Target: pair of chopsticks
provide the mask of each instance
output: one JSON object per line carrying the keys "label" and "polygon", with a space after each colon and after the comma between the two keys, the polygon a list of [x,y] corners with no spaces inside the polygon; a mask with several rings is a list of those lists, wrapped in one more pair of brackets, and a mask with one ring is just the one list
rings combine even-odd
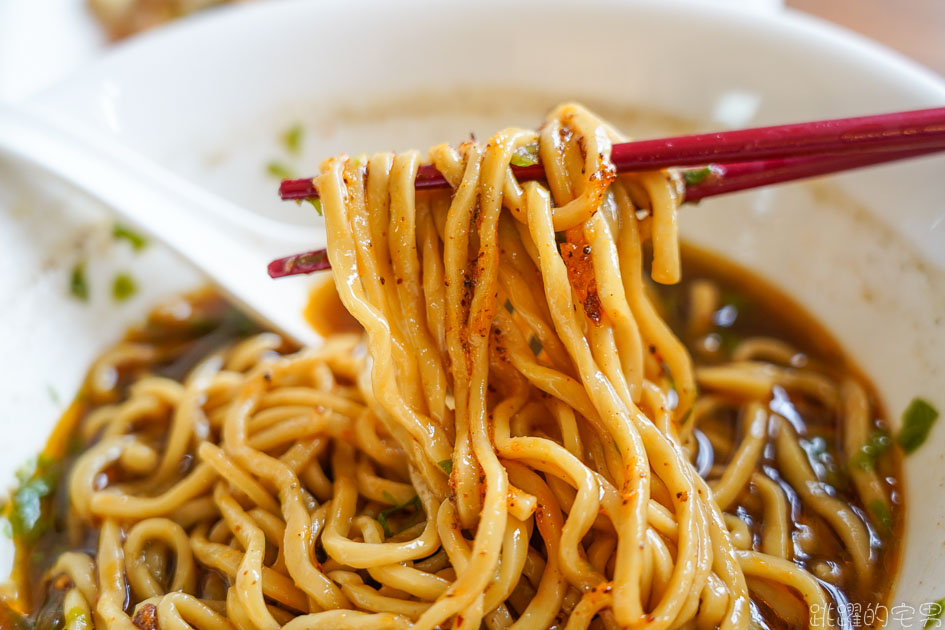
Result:
{"label": "pair of chopsticks", "polygon": [[[945,107],[930,109],[712,133],[631,142],[613,145],[612,160],[618,173],[680,167],[686,185],[684,202],[693,202],[716,195],[849,170],[924,155],[945,150]],[[324,249],[274,260],[267,268],[272,278],[313,272],[330,268]],[[279,193],[283,200],[302,200],[319,197],[312,179],[283,180]],[[432,165],[421,165],[416,176],[416,189],[446,188],[449,184]],[[542,179],[545,172],[541,164],[509,167],[519,181]]]}

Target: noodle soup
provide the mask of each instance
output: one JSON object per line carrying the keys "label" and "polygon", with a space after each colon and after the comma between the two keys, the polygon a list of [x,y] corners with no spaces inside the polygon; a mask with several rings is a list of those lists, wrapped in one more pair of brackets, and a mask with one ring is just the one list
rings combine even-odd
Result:
{"label": "noodle soup", "polygon": [[[309,317],[331,329],[320,347],[297,349],[273,333],[259,331],[217,297],[205,292],[165,306],[93,365],[81,396],[54,436],[47,454],[25,471],[7,512],[19,547],[17,577],[3,614],[27,614],[41,627],[188,628],[548,628],[786,628],[864,625],[847,614],[849,604],[876,605],[888,599],[902,531],[899,447],[917,448],[935,415],[920,399],[913,404],[918,423],[891,437],[873,390],[823,331],[788,300],[747,273],[698,253],[680,251],[675,220],[684,187],[676,171],[617,174],[608,156],[620,133],[579,105],[554,109],[538,131],[507,129],[483,144],[437,145],[429,157],[453,190],[416,192],[417,152],[326,159],[317,178],[337,299],[323,287]],[[508,164],[536,163],[540,155],[545,182],[516,182]]]}
{"label": "noodle soup", "polygon": [[[215,353],[233,354],[233,348],[266,334],[269,352],[291,353],[297,349],[264,333],[213,292],[205,291],[178,298],[155,310],[145,325],[133,331],[95,367],[97,371],[114,369],[116,377],[106,389],[95,388],[93,371],[87,384],[59,425],[32,478],[51,480],[51,491],[41,499],[42,516],[30,530],[19,535],[15,582],[8,586],[2,627],[10,627],[15,610],[49,628],[67,617],[61,603],[72,584],[52,569],[66,549],[95,555],[99,531],[70,514],[66,481],[78,455],[99,441],[100,429],[89,429],[104,407],[129,400],[133,384],[152,375],[181,383],[193,367]],[[884,429],[884,415],[872,389],[824,330],[785,296],[745,270],[693,248],[683,248],[684,281],[676,286],[652,285],[663,315],[685,342],[699,367],[719,366],[750,351],[779,351],[778,362],[797,370],[815,370],[837,383],[852,378],[866,389],[876,430]],[[837,596],[866,605],[887,602],[897,568],[903,507],[897,502],[890,505],[889,520],[872,525],[872,545],[879,562],[865,579],[858,580],[850,554],[822,516],[804,503],[779,471],[773,441],[767,441],[767,451],[752,474],[753,484],[736,498],[730,510],[747,524],[737,530],[759,549],[772,539],[786,545],[800,564],[837,589]],[[800,444],[819,479],[830,486],[830,492],[864,515],[870,512],[850,480],[849,455],[844,444],[844,415],[801,390],[786,386],[784,403],[793,409],[801,423]],[[702,471],[716,479],[742,441],[745,427],[739,416],[739,398],[717,402],[697,420]],[[753,595],[761,627],[790,628],[807,614],[791,590],[758,580]],[[320,321],[324,335],[351,329],[329,284],[319,289],[309,314]],[[875,468],[894,497],[901,479],[898,450],[891,449],[875,458]],[[206,598],[228,578],[198,563],[195,594]],[[779,491],[783,493],[784,532],[765,519],[772,509],[769,497]],[[159,579],[168,580],[174,560],[165,547],[153,556],[165,569],[154,568]],[[401,528],[416,516],[412,509],[388,515],[388,527]],[[359,511],[376,518],[384,511],[366,501]],[[329,452],[317,457],[330,476]],[[178,471],[183,476],[193,465],[192,459]],[[129,599],[129,611],[140,601],[133,595]],[[187,312],[183,319],[171,314]]]}
{"label": "noodle soup", "polygon": [[[769,437],[764,446],[748,492],[742,492],[734,502],[736,514],[747,525],[753,545],[788,544],[795,562],[817,576],[823,585],[835,586],[834,596],[841,602],[834,609],[866,609],[888,601],[898,567],[903,524],[901,452],[892,446],[885,411],[872,386],[824,329],[788,297],[748,271],[693,247],[684,253],[684,281],[674,286],[656,285],[666,319],[685,342],[699,369],[710,375],[712,368],[736,361],[763,361],[786,368],[811,381],[778,387],[769,409],[792,423],[806,463],[827,495],[850,507],[869,523],[870,547],[877,563],[865,574],[859,573],[845,542],[831,526],[832,512],[816,510],[794,490],[798,471],[787,472],[778,452],[777,437]],[[711,478],[720,475],[719,462],[730,463],[745,438],[747,427],[739,421],[740,395],[715,388],[712,383],[701,381],[705,414],[695,417]],[[785,592],[769,589],[756,582],[755,603],[768,609],[766,615],[784,618],[788,627],[803,626],[804,615],[784,600]],[[769,492],[775,492],[774,483],[784,494],[788,530],[782,531],[770,519],[775,510]],[[869,490],[863,493],[865,473],[875,473],[869,480],[880,484],[889,501],[880,500]],[[860,428],[850,426],[852,414],[859,414]],[[856,624],[833,613],[837,622]],[[794,610],[793,619],[784,611]]]}

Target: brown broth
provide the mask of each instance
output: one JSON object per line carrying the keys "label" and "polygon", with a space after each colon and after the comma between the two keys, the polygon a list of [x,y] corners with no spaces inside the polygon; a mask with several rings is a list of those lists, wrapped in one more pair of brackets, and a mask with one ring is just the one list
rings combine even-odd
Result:
{"label": "brown broth", "polygon": [[[724,362],[738,339],[768,335],[791,344],[819,368],[835,375],[851,375],[868,388],[878,427],[884,426],[886,415],[873,388],[847,357],[831,335],[797,304],[759,277],[731,263],[691,247],[683,247],[683,282],[672,286],[653,285],[653,291],[665,319],[690,350],[697,366]],[[128,385],[141,374],[152,373],[180,380],[205,355],[229,342],[260,330],[216,293],[208,290],[185,296],[154,310],[145,325],[130,331],[124,340],[155,349],[151,360],[118,366],[114,388],[105,394],[92,395],[86,386],[66,413],[52,435],[43,454],[47,462],[36,474],[53,472],[55,479],[64,480],[83,445],[75,430],[94,409],[121,398]],[[98,534],[92,527],[78,532],[67,521],[67,485],[59,482],[54,492],[43,500],[50,519],[48,528],[33,539],[18,537],[13,589],[0,590],[0,627],[13,627],[16,612],[40,621],[49,619],[49,599],[55,592],[42,578],[59,553],[67,548],[94,552]],[[892,525],[886,533],[873,528],[879,562],[874,576],[857,584],[844,578],[843,593],[850,602],[886,604],[899,564],[904,509],[898,500],[893,502]],[[722,302],[738,311],[730,325],[717,326],[718,350],[707,351],[703,336],[687,332],[688,294],[693,281],[709,280],[721,289]],[[790,401],[804,423],[801,438],[809,449],[816,439],[828,458],[844,462],[842,430],[836,414],[798,396]],[[808,528],[816,540],[816,554],[796,556],[798,564],[809,569],[817,562],[834,561],[846,577],[852,574],[848,553],[824,521],[811,513],[794,497],[792,519]],[[358,330],[357,324],[343,308],[328,275],[314,287],[306,313],[321,334]],[[895,498],[902,495],[901,456],[895,447],[877,461],[879,475],[892,481],[890,490]],[[757,541],[760,534],[761,503],[751,490],[738,501],[737,514],[750,523],[750,531]],[[731,452],[739,439],[735,412],[713,415],[702,428],[728,436]],[[754,595],[755,608],[763,617],[758,627],[790,628],[772,604]],[[866,514],[855,494],[838,482],[835,495]],[[763,465],[777,477],[771,448],[765,450]],[[719,448],[714,455],[723,461],[730,455]],[[841,479],[844,471],[834,471]]]}
{"label": "brown broth", "polygon": [[[45,600],[56,590],[45,584],[44,575],[62,551],[81,550],[94,555],[97,545],[97,531],[90,527],[77,532],[67,518],[69,501],[66,480],[79,453],[92,444],[84,444],[78,430],[89,414],[102,406],[122,399],[128,387],[142,374],[153,374],[180,380],[204,357],[230,342],[262,330],[213,289],[203,289],[168,301],[153,310],[144,324],[129,330],[124,338],[125,342],[151,349],[153,353],[148,360],[123,362],[115,366],[114,385],[108,391],[96,392],[87,381],[57,424],[42,453],[38,456],[33,479],[48,477],[55,489],[42,500],[44,513],[48,514],[48,522],[33,535],[15,535],[16,551],[11,583],[0,587],[0,628],[15,628],[16,614],[25,614],[37,621],[44,621]],[[10,519],[15,506],[10,502],[3,507],[3,515]]]}
{"label": "brown broth", "polygon": [[306,321],[315,331],[324,336],[334,334],[359,332],[361,327],[358,321],[347,311],[342,303],[330,273],[323,273],[321,278],[317,278],[310,291],[304,314]]}
{"label": "brown broth", "polygon": [[[875,388],[844,352],[831,334],[797,303],[759,276],[731,262],[687,244],[682,250],[683,280],[677,285],[652,285],[664,318],[690,351],[697,366],[722,363],[730,359],[731,348],[741,339],[764,336],[787,342],[820,371],[836,377],[847,376],[854,378],[867,389],[877,429],[888,429],[887,416]],[[878,561],[872,575],[859,581],[842,543],[822,518],[808,511],[794,493],[790,492],[793,520],[809,528],[818,552],[808,556],[799,552],[795,543],[795,562],[809,571],[816,562],[833,561],[840,565],[844,576],[842,591],[850,604],[860,604],[862,608],[887,604],[899,567],[904,523],[902,461],[900,449],[893,447],[877,460],[876,469],[881,479],[887,479],[887,493],[892,497],[891,524],[887,531],[870,524]],[[789,400],[804,425],[800,437],[810,460],[816,454],[826,461],[845,462],[849,454],[844,452],[843,427],[837,414],[806,398],[792,395]],[[715,326],[713,333],[719,336],[718,351],[707,351],[703,335],[692,334],[687,330],[688,296],[692,283],[706,279],[720,288],[723,305],[734,306],[737,314],[730,326]],[[871,522],[869,509],[861,503],[846,476],[845,467],[839,464],[835,470],[827,469],[825,481],[833,487],[836,497],[849,504]],[[761,501],[753,490],[738,500],[738,515],[752,523],[751,532],[757,542],[760,537]],[[705,427],[731,436],[731,451],[740,441],[735,414],[730,412],[711,419],[713,426]],[[770,476],[777,477],[777,466],[770,441],[764,452],[761,466]],[[777,612],[768,610],[767,620],[771,628],[791,626],[778,622]],[[730,453],[722,453],[725,462]]]}

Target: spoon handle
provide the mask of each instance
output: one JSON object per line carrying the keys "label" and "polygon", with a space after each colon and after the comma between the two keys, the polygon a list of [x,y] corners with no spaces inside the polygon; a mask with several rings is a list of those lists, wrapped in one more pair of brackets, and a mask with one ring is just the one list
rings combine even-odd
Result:
{"label": "spoon handle", "polygon": [[168,246],[203,272],[225,293],[250,315],[301,343],[316,343],[319,337],[305,322],[302,313],[306,296],[304,286],[272,283],[264,267],[275,252],[286,251],[286,247],[324,243],[324,237],[315,229],[286,225],[258,216],[199,187],[101,134],[87,133],[63,121],[15,106],[0,105],[0,151],[29,162],[61,178],[109,206],[124,221]]}

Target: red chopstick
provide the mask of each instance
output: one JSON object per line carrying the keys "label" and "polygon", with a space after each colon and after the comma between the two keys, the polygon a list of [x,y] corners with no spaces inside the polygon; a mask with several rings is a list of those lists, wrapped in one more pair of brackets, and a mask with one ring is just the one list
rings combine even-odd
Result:
{"label": "red chopstick", "polygon": [[[888,114],[641,141],[614,145],[611,157],[619,173],[677,166],[710,165],[682,171],[687,182],[684,202],[694,202],[707,197],[925,155],[945,150],[945,107]],[[310,273],[331,268],[325,250],[317,250],[274,260],[267,266],[271,278]],[[319,195],[312,179],[284,180],[279,188],[282,199],[307,199]],[[416,185],[418,189],[443,188],[448,183],[432,165],[422,165],[417,172]],[[518,180],[541,179],[544,175],[543,166],[537,165],[511,168]]]}
{"label": "red chopstick", "polygon": [[[904,151],[945,146],[945,107],[868,116],[820,121],[638,141],[613,145],[611,158],[618,172],[723,163],[799,157],[856,154],[871,152]],[[279,194],[284,201],[318,197],[318,192],[311,178],[282,181]],[[422,165],[417,172],[416,187],[422,189],[448,187],[447,182],[432,165]],[[544,169],[539,163],[531,166],[512,167],[513,174],[521,181],[544,178]]]}
{"label": "red chopstick", "polygon": [[823,156],[762,160],[724,164],[712,164],[707,167],[709,173],[701,182],[687,184],[684,202],[696,202],[705,198],[770,185],[841,172],[945,151],[945,146],[937,146],[907,150],[821,157]]}
{"label": "red chopstick", "polygon": [[[806,157],[764,160],[723,164],[714,164],[698,169],[687,169],[699,182],[686,185],[685,202],[695,202],[708,197],[769,185],[870,166],[886,162],[924,156],[945,150],[945,146],[855,155]],[[330,268],[326,250],[315,250],[280,258],[268,264],[268,274],[273,278],[312,273]]]}

